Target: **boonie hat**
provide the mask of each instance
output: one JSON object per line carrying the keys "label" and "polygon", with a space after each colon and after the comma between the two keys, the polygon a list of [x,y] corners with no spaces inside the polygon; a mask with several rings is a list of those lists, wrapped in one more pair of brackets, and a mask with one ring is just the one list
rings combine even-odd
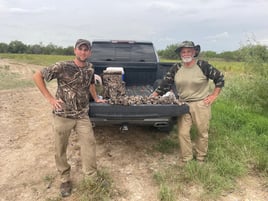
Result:
{"label": "boonie hat", "polygon": [[193,57],[197,57],[199,54],[201,49],[200,45],[195,45],[194,42],[190,41],[183,41],[183,42],[179,44],[175,51],[176,53],[180,53],[182,48],[186,47],[187,48],[194,48],[196,52],[195,56]]}
{"label": "boonie hat", "polygon": [[82,39],[78,39],[75,45],[75,48],[77,48],[81,46],[81,45],[85,45],[89,48],[87,49],[91,49],[91,44],[88,40]]}

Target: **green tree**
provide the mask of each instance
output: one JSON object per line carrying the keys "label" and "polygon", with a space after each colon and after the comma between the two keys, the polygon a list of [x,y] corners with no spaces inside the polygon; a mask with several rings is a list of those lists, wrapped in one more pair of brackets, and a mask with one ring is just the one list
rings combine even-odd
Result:
{"label": "green tree", "polygon": [[27,53],[36,54],[42,54],[43,52],[43,46],[42,48],[41,44],[34,44],[36,45],[32,45],[28,47]]}
{"label": "green tree", "polygon": [[7,53],[8,51],[8,45],[5,43],[0,43],[0,53]]}
{"label": "green tree", "polygon": [[13,53],[25,53],[27,49],[27,46],[23,43],[20,41],[14,40],[16,41],[11,41],[8,46],[8,52]]}
{"label": "green tree", "polygon": [[48,45],[43,48],[43,54],[55,54],[57,47],[57,46],[51,43],[48,44]]}
{"label": "green tree", "polygon": [[162,50],[158,51],[159,56],[166,59],[178,59],[179,57],[179,56],[175,51],[177,47],[177,45],[175,44],[171,44],[173,45],[168,45],[165,50]]}
{"label": "green tree", "polygon": [[266,46],[262,45],[246,45],[239,49],[239,52],[244,61],[248,62],[249,63],[263,62],[267,62],[268,60],[268,51]]}
{"label": "green tree", "polygon": [[229,51],[226,51],[221,53],[217,56],[220,58],[224,59],[228,61],[233,60],[235,60],[233,52]]}
{"label": "green tree", "polygon": [[74,53],[74,47],[72,46],[68,46],[70,47],[64,48],[63,53],[65,55],[73,55]]}
{"label": "green tree", "polygon": [[204,58],[216,58],[217,57],[217,53],[213,51],[204,51],[200,53],[200,57],[201,56]]}

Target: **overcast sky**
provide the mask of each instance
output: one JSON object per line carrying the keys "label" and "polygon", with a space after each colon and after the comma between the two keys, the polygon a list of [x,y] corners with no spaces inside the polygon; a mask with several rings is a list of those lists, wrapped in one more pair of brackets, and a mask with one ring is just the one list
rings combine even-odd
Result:
{"label": "overcast sky", "polygon": [[153,41],[157,50],[165,49],[167,45],[175,44],[185,40],[191,40],[200,45],[202,50],[210,50],[218,52],[235,50],[246,44],[248,39],[259,42],[257,43],[268,45],[268,0],[94,0],[0,0],[0,42],[8,43],[15,40],[21,41],[25,44],[37,44],[42,43],[46,45],[50,43],[61,47],[73,46],[77,38],[85,38],[91,41],[99,39],[115,39]]}

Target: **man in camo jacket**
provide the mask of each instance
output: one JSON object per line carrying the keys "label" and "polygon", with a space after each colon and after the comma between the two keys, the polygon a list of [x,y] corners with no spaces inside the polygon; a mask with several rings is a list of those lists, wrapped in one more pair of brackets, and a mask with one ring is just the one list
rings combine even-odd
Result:
{"label": "man in camo jacket", "polygon": [[[193,150],[195,153],[196,160],[200,163],[204,162],[208,148],[208,137],[209,123],[211,116],[211,105],[216,99],[224,85],[224,77],[222,73],[206,61],[198,60],[197,57],[200,51],[200,46],[195,44],[191,41],[184,41],[179,44],[176,50],[182,61],[182,63],[178,63],[173,65],[166,74],[157,89],[153,92],[152,96],[164,95],[169,90],[174,83],[178,92],[179,101],[186,102],[189,106],[190,112],[178,118],[178,135],[180,147],[180,159],[178,165],[183,166],[187,162],[193,159]],[[194,147],[191,141],[190,130],[194,123],[197,128],[197,135]],[[215,86],[214,90],[210,94],[209,85],[209,79],[213,80]]]}
{"label": "man in camo jacket", "polygon": [[[96,144],[92,125],[88,115],[89,107],[89,99],[91,95],[95,102],[106,102],[103,100],[99,99],[96,93],[94,81],[94,69],[91,63],[87,62],[87,60],[91,55],[91,45],[89,41],[82,39],[78,39],[75,45],[74,50],[75,58],[71,61],[60,62],[36,72],[33,77],[35,83],[41,92],[51,105],[53,109],[53,127],[55,135],[55,157],[56,165],[61,177],[61,184],[60,188],[62,196],[65,197],[71,195],[72,186],[70,176],[71,167],[68,163],[66,154],[69,136],[73,128],[78,135],[81,148],[82,169],[84,173],[90,177],[95,176],[97,168],[96,163]],[[58,85],[55,98],[46,87],[45,81],[49,82],[53,79],[57,79],[57,83]]]}

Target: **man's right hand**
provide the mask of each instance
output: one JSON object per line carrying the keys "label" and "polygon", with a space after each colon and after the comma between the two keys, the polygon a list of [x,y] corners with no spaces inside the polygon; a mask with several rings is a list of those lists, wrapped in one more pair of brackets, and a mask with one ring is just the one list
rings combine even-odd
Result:
{"label": "man's right hand", "polygon": [[49,102],[52,106],[53,110],[57,110],[55,111],[59,110],[62,110],[62,105],[64,102],[60,99],[51,98],[50,100],[49,98]]}

